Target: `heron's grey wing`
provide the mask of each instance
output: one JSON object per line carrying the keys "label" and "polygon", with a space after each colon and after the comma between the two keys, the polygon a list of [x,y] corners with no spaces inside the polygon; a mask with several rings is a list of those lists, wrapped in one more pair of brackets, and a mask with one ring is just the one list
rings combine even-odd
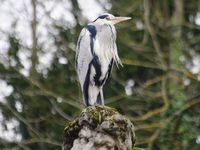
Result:
{"label": "heron's grey wing", "polygon": [[89,68],[89,65],[91,61],[93,58],[93,56],[90,49],[90,32],[85,28],[83,28],[79,36],[78,43],[77,41],[76,54],[76,68],[78,75],[82,90],[83,90],[83,86],[85,81],[86,75]]}

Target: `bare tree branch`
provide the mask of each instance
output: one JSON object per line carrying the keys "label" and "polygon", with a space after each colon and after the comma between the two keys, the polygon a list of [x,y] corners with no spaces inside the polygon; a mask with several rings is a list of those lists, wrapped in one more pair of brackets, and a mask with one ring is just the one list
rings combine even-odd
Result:
{"label": "bare tree branch", "polygon": [[151,25],[149,18],[150,20],[150,7],[149,0],[144,0],[144,18],[145,24],[151,36],[153,43],[154,46],[157,54],[159,58],[162,68],[165,70],[167,69],[166,64],[164,60],[164,57],[162,53],[160,45],[155,32]]}
{"label": "bare tree branch", "polygon": [[31,0],[32,7],[33,11],[33,18],[31,23],[32,37],[32,53],[31,60],[32,64],[31,68],[30,73],[31,78],[36,79],[37,73],[36,67],[38,62],[37,52],[38,50],[37,35],[37,11],[36,13],[37,0]]}

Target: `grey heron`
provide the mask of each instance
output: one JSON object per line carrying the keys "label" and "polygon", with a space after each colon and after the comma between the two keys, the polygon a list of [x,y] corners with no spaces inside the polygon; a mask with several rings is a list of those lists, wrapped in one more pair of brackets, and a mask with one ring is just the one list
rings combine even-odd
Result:
{"label": "grey heron", "polygon": [[116,17],[107,13],[103,13],[105,14],[100,15],[97,19],[90,23],[84,28],[82,30],[80,34],[77,42],[76,53],[76,68],[83,95],[84,102],[86,106],[94,105],[99,104],[104,105],[103,87],[107,79],[110,75],[112,69],[113,63],[122,65],[120,59],[118,55],[116,43],[116,31],[114,25],[120,22],[131,19],[130,17]]}

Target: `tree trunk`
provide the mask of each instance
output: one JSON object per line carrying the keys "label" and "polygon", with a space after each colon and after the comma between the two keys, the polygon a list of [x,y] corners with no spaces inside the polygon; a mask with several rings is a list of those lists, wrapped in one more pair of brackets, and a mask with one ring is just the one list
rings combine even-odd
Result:
{"label": "tree trunk", "polygon": [[80,115],[73,121],[67,124],[65,128],[64,137],[63,150],[132,150],[135,140],[135,136],[134,127],[130,120],[120,114],[115,110],[111,108],[104,106],[96,105],[98,106],[94,106],[88,107],[82,111]]}

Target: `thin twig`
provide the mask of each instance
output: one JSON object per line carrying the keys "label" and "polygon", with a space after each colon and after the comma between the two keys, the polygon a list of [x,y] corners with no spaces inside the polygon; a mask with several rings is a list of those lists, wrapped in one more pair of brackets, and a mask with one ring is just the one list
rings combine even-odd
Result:
{"label": "thin twig", "polygon": [[167,81],[166,77],[162,79],[162,87],[161,91],[163,99],[163,106],[159,107],[159,108],[152,110],[141,116],[137,117],[132,117],[131,120],[134,121],[141,121],[146,120],[150,118],[155,116],[164,112],[168,109],[169,105],[169,102],[167,94],[166,79]]}

